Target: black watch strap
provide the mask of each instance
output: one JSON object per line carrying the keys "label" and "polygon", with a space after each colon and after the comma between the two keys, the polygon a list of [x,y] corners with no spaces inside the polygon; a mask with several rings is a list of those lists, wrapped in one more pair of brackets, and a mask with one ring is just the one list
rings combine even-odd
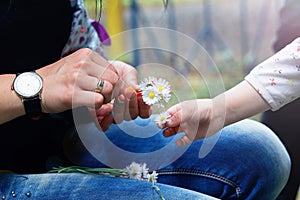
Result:
{"label": "black watch strap", "polygon": [[23,99],[23,102],[26,114],[30,117],[33,118],[38,118],[40,117],[42,113],[41,106],[41,102],[40,102],[41,100],[39,96],[35,96],[37,97],[27,99]]}

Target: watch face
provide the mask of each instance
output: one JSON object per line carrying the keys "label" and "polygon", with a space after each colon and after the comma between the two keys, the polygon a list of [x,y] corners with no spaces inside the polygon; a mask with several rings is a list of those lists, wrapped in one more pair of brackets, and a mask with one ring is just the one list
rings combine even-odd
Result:
{"label": "watch face", "polygon": [[17,76],[14,81],[14,90],[21,96],[27,98],[33,97],[35,96],[39,93],[42,88],[42,79],[37,73],[33,72],[26,72]]}

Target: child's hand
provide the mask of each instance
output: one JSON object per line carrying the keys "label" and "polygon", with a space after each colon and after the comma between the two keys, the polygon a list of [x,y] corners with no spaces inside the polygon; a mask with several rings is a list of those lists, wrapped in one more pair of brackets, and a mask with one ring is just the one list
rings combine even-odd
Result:
{"label": "child's hand", "polygon": [[166,128],[163,132],[164,136],[168,137],[176,134],[182,132],[186,134],[175,143],[179,146],[187,145],[198,139],[206,137],[213,134],[220,130],[223,126],[224,122],[223,121],[222,109],[217,109],[213,110],[213,101],[210,99],[200,99],[198,100],[191,100],[180,103],[173,106],[167,110],[171,117],[169,119],[166,124],[160,126],[160,128]]}

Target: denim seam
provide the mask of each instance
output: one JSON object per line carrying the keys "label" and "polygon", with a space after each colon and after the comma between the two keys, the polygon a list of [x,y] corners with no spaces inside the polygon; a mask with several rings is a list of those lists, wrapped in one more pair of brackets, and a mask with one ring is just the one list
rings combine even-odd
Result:
{"label": "denim seam", "polygon": [[157,170],[158,174],[166,174],[164,175],[171,174],[186,174],[200,176],[200,175],[211,178],[215,179],[230,185],[235,188],[237,197],[239,199],[241,195],[241,190],[237,183],[236,183],[233,181],[221,176],[207,172],[196,170],[180,169],[176,169],[178,170]]}

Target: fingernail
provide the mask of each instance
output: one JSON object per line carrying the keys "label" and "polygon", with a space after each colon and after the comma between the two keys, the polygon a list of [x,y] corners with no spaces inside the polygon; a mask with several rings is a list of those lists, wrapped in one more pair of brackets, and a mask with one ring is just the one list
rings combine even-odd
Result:
{"label": "fingernail", "polygon": [[127,99],[129,100],[133,97],[131,96],[136,93],[135,89],[132,87],[130,86],[126,89],[125,94]]}
{"label": "fingernail", "polygon": [[142,91],[140,89],[137,93],[138,98],[139,97],[142,97]]}
{"label": "fingernail", "polygon": [[131,92],[135,92],[135,89],[131,86],[129,86],[126,90],[126,91]]}
{"label": "fingernail", "polygon": [[99,121],[101,121],[105,118],[102,116],[98,116],[97,119]]}
{"label": "fingernail", "polygon": [[125,100],[124,94],[123,96],[122,94],[120,95],[116,98],[116,103],[118,106],[122,106],[124,104]]}

